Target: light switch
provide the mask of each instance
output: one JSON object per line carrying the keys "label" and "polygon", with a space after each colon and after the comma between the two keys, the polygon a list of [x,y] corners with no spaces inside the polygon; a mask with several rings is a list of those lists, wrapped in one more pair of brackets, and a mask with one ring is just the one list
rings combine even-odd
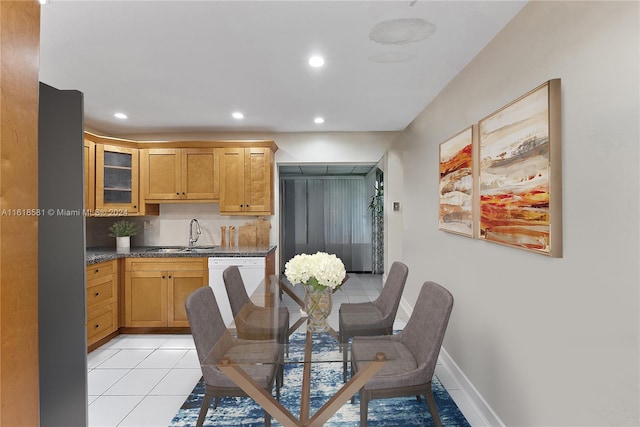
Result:
{"label": "light switch", "polygon": [[393,204],[393,211],[396,212],[400,211],[400,202],[394,201]]}

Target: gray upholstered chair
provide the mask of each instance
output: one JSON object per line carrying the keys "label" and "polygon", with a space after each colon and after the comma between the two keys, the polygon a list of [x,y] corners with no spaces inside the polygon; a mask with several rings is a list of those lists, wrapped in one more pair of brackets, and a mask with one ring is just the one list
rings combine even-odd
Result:
{"label": "gray upholstered chair", "polygon": [[256,340],[267,339],[274,339],[283,344],[288,343],[289,313],[286,307],[277,308],[261,307],[254,304],[250,299],[248,295],[239,269],[235,266],[229,266],[223,272],[223,279],[227,293],[237,332],[239,338],[244,339]]}
{"label": "gray upholstered chair", "polygon": [[[215,398],[214,410],[222,397],[229,396],[233,397],[242,396],[248,396],[233,381],[217,368],[218,361],[223,357],[227,357],[237,363],[246,363],[241,367],[245,372],[269,392],[271,392],[281,363],[281,345],[274,341],[247,341],[234,338],[226,328],[212,289],[208,286],[198,289],[188,296],[185,305],[205,384],[205,394],[196,426],[202,426],[212,399]],[[265,411],[265,425],[270,426],[271,416]],[[270,363],[252,364],[253,362],[266,360]],[[275,393],[279,394],[278,387]]]}
{"label": "gray upholstered chair", "polygon": [[354,337],[352,344],[352,371],[356,373],[372,360],[379,351],[389,355],[389,359],[381,370],[359,390],[361,427],[365,427],[367,423],[368,405],[370,400],[406,396],[417,396],[424,395],[435,426],[441,427],[441,423],[431,385],[432,378],[453,305],[453,297],[449,291],[434,282],[425,282],[422,287],[410,319],[404,329],[397,334],[389,336],[367,337]]}
{"label": "gray upholstered chair", "polygon": [[377,299],[371,302],[353,303],[344,303],[339,306],[339,335],[340,341],[343,345],[343,382],[347,380],[347,352],[349,339],[355,336],[365,336],[388,335],[393,333],[393,325],[408,274],[408,268],[404,263],[397,261],[392,264],[386,281],[380,294]]}

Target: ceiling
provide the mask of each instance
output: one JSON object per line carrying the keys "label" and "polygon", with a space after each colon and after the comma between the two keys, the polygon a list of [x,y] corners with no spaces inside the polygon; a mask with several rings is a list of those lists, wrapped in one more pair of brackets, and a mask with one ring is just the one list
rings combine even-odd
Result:
{"label": "ceiling", "polygon": [[[40,81],[60,89],[75,89],[84,93],[85,127],[113,136],[185,132],[230,132],[401,131],[456,76],[524,5],[527,1],[435,1],[417,0],[385,1],[139,1],[51,0],[42,7]],[[312,54],[324,55],[325,66],[312,69],[307,61]],[[126,121],[113,117],[116,111],[128,114]],[[234,111],[244,112],[243,120],[231,118]],[[319,115],[326,120],[321,125],[313,122]]]}
{"label": "ceiling", "polygon": [[342,177],[347,176],[366,176],[372,169],[376,167],[376,164],[303,164],[299,165],[280,165],[278,169],[280,178],[295,177],[338,176]]}

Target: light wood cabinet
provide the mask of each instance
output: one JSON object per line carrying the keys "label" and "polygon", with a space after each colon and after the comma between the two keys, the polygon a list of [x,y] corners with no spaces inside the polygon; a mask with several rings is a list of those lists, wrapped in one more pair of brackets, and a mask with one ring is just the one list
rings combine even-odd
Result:
{"label": "light wood cabinet", "polygon": [[272,179],[273,173],[273,154],[270,148],[255,147],[257,148],[225,148],[221,150],[220,167],[220,213],[232,215],[273,215],[273,207]]}
{"label": "light wood cabinet", "polygon": [[96,144],[95,150],[96,154],[96,179],[95,200],[96,216],[125,216],[131,214],[138,214],[139,208],[139,195],[138,191],[139,175],[139,149],[105,144]]}
{"label": "light wood cabinet", "polygon": [[208,286],[208,258],[126,258],[125,265],[124,306],[126,327],[189,327],[184,306],[187,296],[200,287]]}
{"label": "light wood cabinet", "polygon": [[117,261],[114,260],[87,266],[86,270],[87,308],[87,344],[89,347],[98,341],[110,335],[118,330],[118,288]]}
{"label": "light wood cabinet", "polygon": [[95,144],[91,141],[84,139],[84,178],[85,200],[85,210],[87,215],[91,215],[95,207]]}
{"label": "light wood cabinet", "polygon": [[167,202],[184,201],[204,201],[211,202],[218,201],[220,192],[217,148],[158,148],[141,150],[141,175],[142,197],[147,201]]}

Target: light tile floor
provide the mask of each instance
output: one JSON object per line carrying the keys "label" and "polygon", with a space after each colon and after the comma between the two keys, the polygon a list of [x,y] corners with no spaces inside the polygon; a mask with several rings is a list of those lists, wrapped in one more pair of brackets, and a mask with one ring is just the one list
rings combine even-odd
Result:
{"label": "light tile floor", "polygon": [[[201,376],[200,367],[191,335],[164,335],[120,335],[88,355],[88,383],[89,427],[167,427]],[[381,275],[351,274],[347,284],[334,294],[334,306],[347,302],[358,302],[372,300],[378,296],[382,287]],[[484,426],[482,419],[448,372],[440,363],[436,369],[436,375],[451,395],[473,427]],[[291,325],[300,317],[299,308],[285,293],[282,304],[289,308]],[[328,321],[334,329],[338,329],[338,312],[334,309]],[[395,327],[400,330],[406,323],[399,312]],[[303,290],[299,287],[294,290],[302,296]]]}

